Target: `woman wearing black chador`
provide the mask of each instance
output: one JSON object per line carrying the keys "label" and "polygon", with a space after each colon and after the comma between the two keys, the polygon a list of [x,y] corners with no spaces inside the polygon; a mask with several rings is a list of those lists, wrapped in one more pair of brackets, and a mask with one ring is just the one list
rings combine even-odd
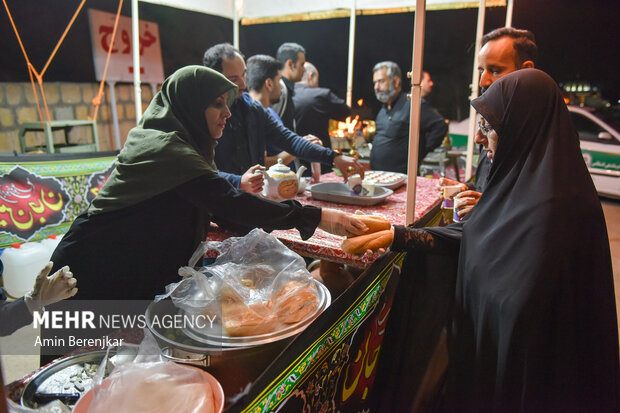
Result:
{"label": "woman wearing black chador", "polygon": [[419,229],[396,227],[392,250],[435,249],[451,246],[458,255],[455,301],[450,331],[448,378],[446,385],[445,411],[458,412],[618,412],[619,350],[613,278],[607,232],[601,205],[581,154],[578,137],[557,84],[544,72],[534,69],[522,69],[501,78],[472,103],[482,118],[476,141],[485,146],[493,163],[484,193],[466,221],[445,228]]}

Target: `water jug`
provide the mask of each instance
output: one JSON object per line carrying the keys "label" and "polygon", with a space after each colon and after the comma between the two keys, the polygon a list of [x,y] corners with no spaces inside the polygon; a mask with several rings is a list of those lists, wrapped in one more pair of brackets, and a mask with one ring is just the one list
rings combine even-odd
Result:
{"label": "water jug", "polygon": [[46,246],[36,242],[20,244],[5,249],[3,253],[0,257],[4,265],[3,280],[4,289],[7,294],[15,298],[21,297],[31,290],[34,285],[36,277],[49,260],[51,254]]}
{"label": "water jug", "polygon": [[48,253],[48,261],[51,257],[51,256],[63,237],[63,235],[52,235],[47,238],[39,242],[47,249]]}

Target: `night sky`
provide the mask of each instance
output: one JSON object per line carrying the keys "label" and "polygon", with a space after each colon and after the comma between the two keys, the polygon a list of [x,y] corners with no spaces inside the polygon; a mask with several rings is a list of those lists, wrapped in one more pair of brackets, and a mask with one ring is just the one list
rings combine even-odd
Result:
{"label": "night sky", "polygon": [[[620,13],[620,0],[514,0],[513,26],[535,32],[539,49],[537,67],[547,72],[559,82],[581,80],[599,86],[604,97],[616,103],[620,97],[620,37],[617,30]],[[469,86],[471,82],[477,9],[427,12],[424,69],[431,73],[436,86],[429,98],[445,117],[458,120],[468,115]],[[341,96],[345,97],[349,23],[347,18],[318,21],[242,26],[240,30],[241,51],[248,57],[258,53],[275,54],[279,45],[286,41],[298,42],[306,48],[308,60],[317,66],[321,74],[321,86],[329,87]],[[376,112],[378,104],[372,91],[372,67],[380,60],[393,60],[400,64],[403,72],[411,70],[414,13],[357,17],[353,100],[364,98],[371,109]],[[169,75],[179,67],[189,64],[200,64],[205,49],[217,43],[232,40],[232,25],[231,20],[140,2],[140,18],[159,23],[165,74]],[[78,0],[49,1],[45,0],[7,0],[9,7],[17,24],[34,67],[42,67],[78,5]],[[95,82],[87,14],[83,9],[45,77],[46,81]],[[0,8],[0,37],[2,41],[2,66],[0,70],[0,81],[29,81],[23,56],[9,23],[5,9]],[[487,8],[485,32],[504,25],[505,7]],[[115,0],[87,0],[85,7],[115,12],[118,4]],[[130,16],[130,3],[125,1],[122,14]]]}

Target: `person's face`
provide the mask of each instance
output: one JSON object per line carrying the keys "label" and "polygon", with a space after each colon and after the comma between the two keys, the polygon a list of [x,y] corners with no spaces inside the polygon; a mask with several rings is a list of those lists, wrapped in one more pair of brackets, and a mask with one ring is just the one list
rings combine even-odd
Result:
{"label": "person's face", "polygon": [[246,82],[246,66],[244,60],[240,56],[236,55],[233,59],[222,58],[222,74],[232,82],[238,86],[238,93],[237,97],[240,97],[247,87]]}
{"label": "person's face", "polygon": [[390,79],[387,73],[387,68],[384,67],[378,70],[373,73],[373,78],[374,90],[377,100],[383,103],[387,103],[391,101],[398,91],[397,92],[396,86],[398,78]]}
{"label": "person's face", "polygon": [[231,117],[231,113],[227,105],[227,101],[228,93],[225,93],[220,96],[212,103],[208,107],[205,111],[205,116],[209,132],[213,139],[218,139],[222,136],[226,123],[227,118]]}
{"label": "person's face", "polygon": [[503,37],[498,39],[487,42],[481,49],[479,53],[479,67],[480,79],[479,84],[482,91],[486,90],[493,82],[505,75],[517,70],[516,61],[516,52],[513,46],[513,39],[509,37]]}
{"label": "person's face", "polygon": [[304,65],[306,61],[305,56],[305,54],[301,52],[298,52],[297,58],[297,62],[292,64],[294,65],[293,69],[291,81],[292,83],[298,82],[302,79],[305,69]]}
{"label": "person's face", "polygon": [[429,73],[424,72],[422,78],[420,85],[421,87],[421,93],[422,97],[424,97],[431,93],[434,84]]}
{"label": "person's face", "polygon": [[308,83],[307,81],[308,87],[315,88],[319,87],[319,72],[317,71],[313,71],[308,77]]}
{"label": "person's face", "polygon": [[487,157],[492,160],[496,151],[498,143],[498,135],[489,123],[481,116],[479,115],[478,126],[475,137],[475,142],[482,145],[487,152]]}
{"label": "person's face", "polygon": [[280,82],[281,76],[280,72],[274,78],[270,79],[271,81],[271,86],[269,91],[269,95],[270,103],[273,104],[279,101],[281,94],[282,90],[282,86]]}

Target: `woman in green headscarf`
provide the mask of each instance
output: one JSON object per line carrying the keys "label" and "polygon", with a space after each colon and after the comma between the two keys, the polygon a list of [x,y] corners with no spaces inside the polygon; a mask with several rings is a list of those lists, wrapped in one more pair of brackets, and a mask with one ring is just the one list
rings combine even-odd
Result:
{"label": "woman in green headscarf", "polygon": [[150,299],[164,291],[165,285],[176,280],[178,268],[186,264],[200,241],[204,240],[211,221],[246,230],[257,227],[267,230],[297,228],[304,239],[309,238],[317,227],[341,235],[359,234],[365,229],[362,223],[339,211],[303,206],[295,201],[273,202],[236,189],[219,176],[213,160],[215,147],[230,114],[229,107],[237,93],[237,87],[218,72],[201,66],[188,66],[177,71],[165,81],[145,112],[139,126],[131,130],[126,143],[119,155],[116,167],[88,210],[77,218],[53,254],[54,270],[68,264],[80,277],[79,299]]}

